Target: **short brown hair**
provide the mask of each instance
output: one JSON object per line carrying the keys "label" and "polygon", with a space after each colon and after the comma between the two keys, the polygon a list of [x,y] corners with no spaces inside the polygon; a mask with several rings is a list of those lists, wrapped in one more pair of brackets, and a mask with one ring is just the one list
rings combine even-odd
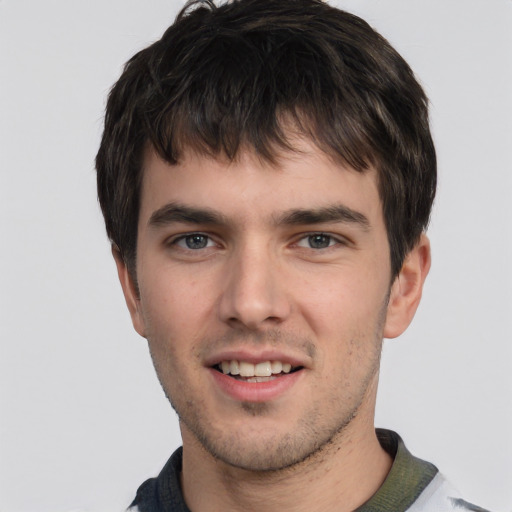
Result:
{"label": "short brown hair", "polygon": [[263,158],[272,161],[278,149],[292,149],[282,119],[291,119],[299,131],[329,155],[361,172],[373,165],[378,170],[379,188],[390,248],[392,275],[398,275],[405,256],[427,227],[436,187],[436,158],[428,121],[428,101],[409,66],[387,41],[361,19],[318,0],[236,0],[217,6],[210,0],[189,2],[159,41],[138,53],[127,63],[121,76],[110,92],[106,109],[105,128],[96,161],[99,199],[104,216],[108,235],[133,273],[135,268],[139,198],[145,149],[151,144],[163,159],[172,164],[177,164],[184,149],[189,147],[209,155],[223,155],[233,160],[243,148],[251,148]]}

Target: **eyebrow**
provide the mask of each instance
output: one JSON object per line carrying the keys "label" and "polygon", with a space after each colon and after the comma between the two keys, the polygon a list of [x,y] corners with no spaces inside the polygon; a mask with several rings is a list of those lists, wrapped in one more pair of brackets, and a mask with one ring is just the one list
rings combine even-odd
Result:
{"label": "eyebrow", "polygon": [[177,203],[170,203],[153,212],[148,222],[148,226],[157,227],[176,222],[195,224],[203,224],[220,225],[227,224],[227,220],[224,216],[213,210],[206,208],[198,208],[187,206]]}
{"label": "eyebrow", "polygon": [[334,205],[315,209],[293,209],[280,214],[276,220],[276,224],[293,225],[297,225],[318,224],[332,222],[340,222],[356,224],[366,231],[370,228],[370,223],[367,217],[363,214],[344,205]]}
{"label": "eyebrow", "polygon": [[[332,222],[340,222],[356,224],[366,231],[370,228],[370,223],[367,217],[363,214],[344,205],[334,205],[330,206],[313,209],[290,209],[274,217],[274,223],[277,225],[299,225],[318,224]],[[214,210],[207,208],[198,208],[172,202],[153,212],[148,222],[148,226],[159,227],[175,222],[193,224],[225,225],[229,224],[229,220],[225,216]]]}

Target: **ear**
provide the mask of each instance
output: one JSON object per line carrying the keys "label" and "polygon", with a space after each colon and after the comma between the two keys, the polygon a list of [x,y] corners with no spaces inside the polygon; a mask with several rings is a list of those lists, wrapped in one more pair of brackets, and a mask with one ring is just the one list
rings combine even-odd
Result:
{"label": "ear", "polygon": [[421,298],[424,282],[430,268],[431,260],[430,244],[426,235],[422,234],[418,242],[411,251],[407,254],[400,272],[394,281],[391,288],[384,333],[384,338],[394,338],[402,334],[410,324],[418,307]]}
{"label": "ear", "polygon": [[145,325],[141,309],[141,305],[138,291],[134,281],[120,252],[116,245],[112,245],[112,253],[116,264],[118,275],[128,309],[131,316],[132,322],[135,329],[142,337],[145,337]]}

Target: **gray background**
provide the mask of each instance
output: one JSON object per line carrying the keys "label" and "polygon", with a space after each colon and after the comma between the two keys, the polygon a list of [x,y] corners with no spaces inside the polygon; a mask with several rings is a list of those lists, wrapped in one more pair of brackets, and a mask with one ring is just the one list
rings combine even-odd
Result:
{"label": "gray background", "polygon": [[[145,342],[133,332],[116,277],[95,196],[93,161],[100,137],[105,96],[125,61],[137,50],[161,36],[182,2],[167,0],[0,0],[0,497],[0,512],[114,511],[126,508],[142,480],[157,473],[180,440],[176,419],[156,381]],[[349,0],[336,4],[363,16],[395,45],[416,71],[432,102],[432,123],[439,156],[440,185],[430,232],[433,249],[433,266],[418,314],[407,334],[385,344],[376,424],[398,430],[415,455],[434,461],[468,499],[497,511],[512,511],[512,374],[510,370],[512,351],[512,199],[512,1],[506,0]]]}

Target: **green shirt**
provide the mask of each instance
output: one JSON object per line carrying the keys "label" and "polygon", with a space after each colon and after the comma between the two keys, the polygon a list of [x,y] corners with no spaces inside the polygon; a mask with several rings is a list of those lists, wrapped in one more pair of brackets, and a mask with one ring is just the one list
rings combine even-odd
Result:
{"label": "green shirt", "polygon": [[[464,501],[439,472],[433,464],[414,457],[407,449],[399,435],[389,430],[377,429],[377,435],[382,447],[393,457],[394,461],[391,470],[379,490],[365,503],[357,508],[355,512],[443,512],[456,511],[489,512],[481,508]],[[135,499],[128,512],[190,512],[184,501],[179,482],[179,477],[182,467],[182,447],[174,452],[158,477],[149,479],[140,486]]]}

